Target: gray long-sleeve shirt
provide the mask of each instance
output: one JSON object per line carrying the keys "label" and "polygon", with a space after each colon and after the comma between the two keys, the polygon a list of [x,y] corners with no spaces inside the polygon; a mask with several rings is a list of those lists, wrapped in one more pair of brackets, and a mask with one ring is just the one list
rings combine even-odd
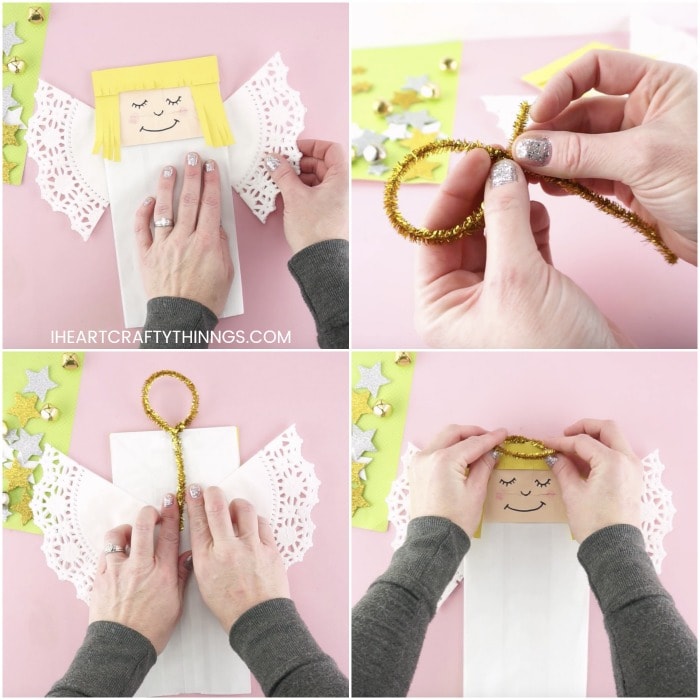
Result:
{"label": "gray long-sleeve shirt", "polygon": [[[255,606],[241,616],[231,628],[229,638],[230,645],[241,657],[258,681],[266,696],[289,697],[309,696],[348,697],[348,683],[333,660],[319,648],[299,615],[293,602],[288,599],[274,599]],[[52,687],[47,697],[131,697],[139,688],[149,670],[156,663],[156,652],[150,641],[138,632],[117,623],[104,621],[92,623],[88,628],[85,639],[66,674]]]}
{"label": "gray long-sleeve shirt", "polygon": [[[660,583],[645,549],[641,531],[629,525],[615,525],[595,532],[581,544],[578,555],[603,612],[609,637],[618,696],[671,696],[692,697],[697,695],[697,641],[677,611],[671,598]],[[373,697],[402,696],[408,693],[428,625],[435,612],[437,601],[469,548],[469,538],[458,526],[443,518],[423,517],[410,521],[406,542],[395,554],[387,571],[375,581],[353,610],[352,641],[352,696]]]}
{"label": "gray long-sleeve shirt", "polygon": [[[316,325],[318,345],[322,348],[347,348],[349,340],[349,241],[338,239],[331,239],[311,245],[295,254],[288,262],[288,268],[299,286],[303,299],[311,312]],[[216,327],[218,320],[215,314],[205,306],[193,300],[174,297],[158,297],[148,301],[146,322],[143,329],[145,338],[140,348],[153,349],[172,349],[207,348],[206,335]]]}

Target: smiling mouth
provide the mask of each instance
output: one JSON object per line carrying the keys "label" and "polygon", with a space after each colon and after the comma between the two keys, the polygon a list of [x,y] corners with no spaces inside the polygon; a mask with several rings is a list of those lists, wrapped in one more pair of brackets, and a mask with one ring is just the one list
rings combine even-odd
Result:
{"label": "smiling mouth", "polygon": [[176,126],[179,122],[179,120],[175,119],[174,118],[174,122],[171,126],[161,129],[148,129],[142,126],[139,131],[153,132],[162,132],[171,129]]}
{"label": "smiling mouth", "polygon": [[532,512],[540,509],[546,505],[545,502],[541,501],[540,500],[540,504],[535,508],[527,509],[517,509],[512,507],[508,504],[505,505],[504,510],[509,509],[518,512]]}

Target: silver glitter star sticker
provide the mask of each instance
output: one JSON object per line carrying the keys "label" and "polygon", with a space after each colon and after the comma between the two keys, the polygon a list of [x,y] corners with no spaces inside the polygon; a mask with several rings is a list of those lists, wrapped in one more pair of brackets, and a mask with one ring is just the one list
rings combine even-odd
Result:
{"label": "silver glitter star sticker", "polygon": [[24,40],[20,39],[16,34],[16,21],[3,27],[3,51],[6,56],[10,56],[13,47],[24,42]]}
{"label": "silver glitter star sticker", "polygon": [[407,111],[391,114],[385,118],[388,124],[395,125],[405,125],[410,124],[410,117],[412,113]]}
{"label": "silver glitter star sticker", "polygon": [[25,465],[32,456],[40,456],[43,452],[39,445],[45,434],[41,433],[32,435],[28,434],[25,430],[20,428],[18,439],[13,443],[12,447],[18,454],[18,460],[21,465]]}
{"label": "silver glitter star sticker", "polygon": [[377,163],[368,167],[368,174],[376,176],[381,176],[385,172],[389,170],[387,166],[381,163]]}
{"label": "silver glitter star sticker", "polygon": [[352,144],[355,148],[357,152],[361,154],[367,146],[381,146],[387,139],[387,137],[379,133],[368,130],[364,130],[361,135],[354,139],[353,138]]}
{"label": "silver glitter star sticker", "polygon": [[12,94],[13,86],[9,85],[3,88],[3,121],[7,123],[7,118],[8,111],[14,108],[19,106],[19,103],[13,98]]}
{"label": "silver glitter star sticker", "polygon": [[403,124],[390,123],[387,129],[383,133],[389,140],[393,141],[405,139],[409,138],[409,132],[407,126]]}
{"label": "silver glitter star sticker", "polygon": [[381,372],[381,362],[378,362],[371,367],[366,367],[361,365],[357,366],[360,373],[360,380],[354,388],[359,389],[365,388],[369,390],[373,398],[376,398],[380,387],[391,382],[390,380],[383,376]]}
{"label": "silver glitter star sticker", "polygon": [[407,89],[413,90],[419,94],[422,87],[430,82],[428,74],[416,77],[408,77],[405,84],[402,89],[406,90]]}
{"label": "silver glitter star sticker", "polygon": [[57,384],[50,379],[48,365],[38,372],[34,372],[28,369],[26,371],[28,382],[22,393],[35,393],[41,401],[44,401],[48,391],[58,386]]}
{"label": "silver glitter star sticker", "polygon": [[422,129],[425,125],[433,123],[437,121],[434,117],[431,116],[427,110],[422,110],[418,111],[405,113],[408,118],[407,123],[418,129]]}
{"label": "silver glitter star sticker", "polygon": [[354,424],[352,427],[352,448],[351,446],[352,457],[354,461],[358,460],[364,452],[375,452],[376,448],[373,444],[372,439],[376,431],[377,430],[372,430],[364,431]]}
{"label": "silver glitter star sticker", "polygon": [[17,430],[13,429],[8,431],[4,438],[6,443],[10,445],[17,441],[18,437]]}

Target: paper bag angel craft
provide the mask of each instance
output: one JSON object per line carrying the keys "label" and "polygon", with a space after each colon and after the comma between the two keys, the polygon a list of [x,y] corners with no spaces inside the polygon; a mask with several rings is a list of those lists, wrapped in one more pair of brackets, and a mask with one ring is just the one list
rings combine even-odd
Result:
{"label": "paper bag angel craft", "polygon": [[111,211],[125,323],[127,327],[141,326],[145,322],[146,302],[132,228],[134,213],[146,194],[152,192],[163,165],[180,165],[186,152],[195,151],[204,159],[215,159],[219,165],[222,194],[221,222],[228,234],[235,275],[222,317],[243,314],[242,286],[232,197],[226,196],[231,186],[263,224],[274,209],[278,189],[263,166],[265,153],[282,153],[298,169],[301,154],[295,143],[304,126],[304,109],[299,94],[286,83],[287,69],[277,53],[224,102],[220,95],[218,61],[214,56],[96,71],[92,73],[95,102],[93,109],[46,82],[40,80],[36,95],[36,109],[27,133],[28,155],[37,162],[41,197],[70,220],[71,227],[87,241],[108,204]]}

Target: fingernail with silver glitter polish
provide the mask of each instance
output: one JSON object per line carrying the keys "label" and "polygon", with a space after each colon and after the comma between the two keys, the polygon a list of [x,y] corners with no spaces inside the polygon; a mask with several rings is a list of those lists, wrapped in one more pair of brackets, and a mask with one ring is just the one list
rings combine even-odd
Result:
{"label": "fingernail with silver glitter polish", "polygon": [[207,160],[205,163],[204,167],[206,172],[208,173],[213,172],[215,168],[215,164],[213,160]]}
{"label": "fingernail with silver glitter polish", "polygon": [[500,452],[499,451],[494,449],[494,450],[491,451],[490,454],[493,459],[497,461],[500,456]]}
{"label": "fingernail with silver glitter polish", "polygon": [[281,162],[279,158],[273,155],[268,155],[265,159],[265,165],[269,171],[274,171],[280,166]]}
{"label": "fingernail with silver glitter polish", "polygon": [[189,487],[189,492],[192,498],[198,498],[200,497],[202,492],[201,487],[197,484],[191,484]]}
{"label": "fingernail with silver glitter polish", "polygon": [[502,159],[494,164],[491,169],[489,178],[492,187],[497,187],[517,181],[517,170],[515,165],[510,159]]}
{"label": "fingernail with silver glitter polish", "polygon": [[189,555],[186,559],[184,563],[184,567],[189,571],[193,571],[193,560],[192,555]]}
{"label": "fingernail with silver glitter polish", "polygon": [[549,163],[552,155],[552,145],[549,139],[545,137],[521,137],[515,142],[514,153],[518,159],[533,165],[541,166]]}
{"label": "fingernail with silver glitter polish", "polygon": [[168,166],[163,169],[162,174],[164,178],[169,178],[173,176],[174,170],[171,166]]}
{"label": "fingernail with silver glitter polish", "polygon": [[151,204],[153,203],[154,199],[153,197],[148,197],[144,200],[143,205],[143,206],[147,207]]}
{"label": "fingernail with silver glitter polish", "polygon": [[172,507],[174,503],[174,498],[173,494],[167,493],[163,498],[163,507],[168,508],[168,507]]}
{"label": "fingernail with silver glitter polish", "polygon": [[195,166],[199,163],[199,158],[197,153],[192,152],[187,154],[187,164],[191,166]]}
{"label": "fingernail with silver glitter polish", "polygon": [[545,461],[550,468],[554,466],[554,465],[558,460],[558,456],[555,454],[551,455],[549,455],[545,457]]}

